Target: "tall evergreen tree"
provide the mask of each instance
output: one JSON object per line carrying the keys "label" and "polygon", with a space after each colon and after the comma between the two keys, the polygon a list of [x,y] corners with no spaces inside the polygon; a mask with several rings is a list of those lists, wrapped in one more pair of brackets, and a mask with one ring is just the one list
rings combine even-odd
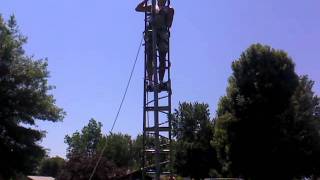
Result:
{"label": "tall evergreen tree", "polygon": [[32,173],[35,167],[45,154],[45,150],[39,145],[39,141],[44,137],[45,132],[34,129],[37,120],[46,120],[54,122],[62,120],[64,115],[64,111],[56,106],[54,97],[48,92],[54,88],[48,84],[49,73],[47,69],[47,61],[42,59],[36,60],[31,56],[27,56],[22,46],[26,43],[27,38],[20,34],[14,17],[12,15],[7,23],[0,15],[0,178],[8,179],[19,173]]}

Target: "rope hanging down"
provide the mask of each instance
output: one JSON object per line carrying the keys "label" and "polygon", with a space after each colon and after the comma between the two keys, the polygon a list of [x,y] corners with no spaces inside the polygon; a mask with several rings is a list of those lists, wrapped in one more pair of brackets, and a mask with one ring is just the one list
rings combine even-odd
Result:
{"label": "rope hanging down", "polygon": [[[127,94],[128,88],[129,90],[129,85],[130,85],[134,70],[135,70],[136,65],[143,41],[143,37],[142,36],[139,46],[133,66],[127,83],[126,88],[124,93],[119,107],[117,113],[113,122],[113,124],[111,129],[109,133],[111,134],[113,130],[118,119],[118,117],[122,108],[123,104]],[[103,147],[102,151],[90,176],[89,180],[93,180],[92,179],[96,171],[97,167],[98,167],[104,152],[107,144],[106,143]]]}

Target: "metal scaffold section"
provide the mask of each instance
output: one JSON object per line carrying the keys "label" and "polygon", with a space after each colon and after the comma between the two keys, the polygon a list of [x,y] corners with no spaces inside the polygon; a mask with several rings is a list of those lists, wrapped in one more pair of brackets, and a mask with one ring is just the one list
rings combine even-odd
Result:
{"label": "metal scaffold section", "polygon": [[[143,116],[143,155],[142,164],[143,178],[147,175],[151,176],[155,179],[160,179],[160,175],[167,175],[172,176],[172,153],[171,149],[172,144],[171,133],[171,99],[172,93],[171,89],[170,68],[170,54],[169,47],[170,32],[168,27],[165,31],[160,33],[154,22],[156,15],[156,0],[150,0],[145,2],[145,7],[150,6],[153,10],[145,12],[145,28],[144,35],[145,39],[144,74],[144,93]],[[163,38],[164,36],[167,47],[166,52],[161,54],[161,45],[159,38]]]}

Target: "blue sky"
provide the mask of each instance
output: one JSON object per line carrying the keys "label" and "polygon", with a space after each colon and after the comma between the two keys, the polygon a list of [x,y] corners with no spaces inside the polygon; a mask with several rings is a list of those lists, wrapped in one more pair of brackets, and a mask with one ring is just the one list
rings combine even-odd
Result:
{"label": "blue sky", "polygon": [[[1,0],[0,12],[6,18],[11,14],[15,14],[22,32],[30,38],[25,48],[28,54],[39,58],[48,57],[51,75],[49,83],[58,87],[52,92],[57,100],[57,104],[68,112],[65,121],[58,123],[42,122],[38,123],[38,128],[47,131],[47,136],[41,143],[44,147],[49,148],[51,156],[57,155],[65,156],[66,148],[64,141],[64,136],[79,130],[88,123],[90,118],[94,118],[103,123],[103,129],[105,133],[109,131],[121,99],[142,34],[143,26],[143,14],[135,13],[134,8],[139,1],[135,0],[114,1],[96,0],[30,0],[26,1],[16,0]],[[269,45],[277,49],[283,49],[294,59],[298,74],[308,74],[316,83],[314,89],[320,95],[320,20],[320,0],[309,0],[305,1],[297,0],[205,0],[199,1],[171,0],[176,13],[172,30],[171,47],[173,99],[173,104],[176,108],[179,101],[197,101],[209,103],[211,109],[211,113],[214,114],[219,98],[224,95],[227,84],[227,80],[231,73],[231,62],[237,59],[244,50],[253,43],[260,43]],[[115,128],[115,132],[127,133],[133,136],[142,132],[143,57],[141,53],[125,103]]]}

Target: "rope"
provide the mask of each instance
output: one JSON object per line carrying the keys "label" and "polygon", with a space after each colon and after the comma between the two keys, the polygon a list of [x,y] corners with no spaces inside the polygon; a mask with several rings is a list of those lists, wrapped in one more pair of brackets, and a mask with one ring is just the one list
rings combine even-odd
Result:
{"label": "rope", "polygon": [[[113,123],[112,127],[109,133],[112,134],[112,132],[118,119],[119,115],[121,110],[129,88],[129,86],[131,82],[132,77],[135,69],[139,54],[140,54],[140,50],[143,42],[143,38],[142,36],[141,40],[136,56],[128,81],[126,86],[125,91],[122,98],[121,102],[116,115],[114,120]],[[92,179],[101,160],[107,144],[105,144],[100,155],[92,172],[90,176],[89,180],[93,180]]]}

